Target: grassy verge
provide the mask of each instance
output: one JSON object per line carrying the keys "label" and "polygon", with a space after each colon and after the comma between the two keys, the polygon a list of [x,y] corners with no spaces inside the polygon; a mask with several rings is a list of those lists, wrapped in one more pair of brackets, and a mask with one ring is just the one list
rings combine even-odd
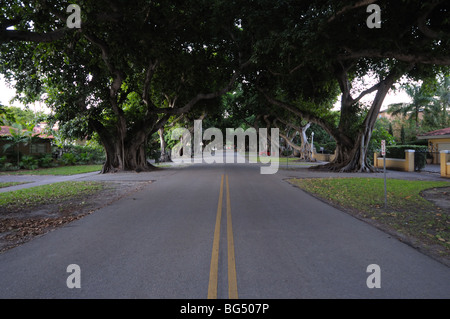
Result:
{"label": "grassy verge", "polygon": [[29,182],[0,182],[0,188],[2,188],[18,185],[25,184]]}
{"label": "grassy verge", "polygon": [[151,182],[128,183],[84,182],[63,182],[50,185],[46,185],[5,193],[0,193],[0,254],[5,251],[31,240],[35,237],[64,226],[76,220],[83,218],[97,210],[138,190]]}
{"label": "grassy verge", "polygon": [[154,163],[156,164],[151,164],[154,165],[155,167],[162,168],[169,168],[173,166],[171,164],[163,163]]}
{"label": "grassy verge", "polygon": [[77,198],[81,198],[88,195],[93,194],[103,189],[103,185],[101,183],[93,182],[63,182],[52,184],[39,186],[10,192],[0,193],[0,212],[11,212],[24,210],[28,210],[41,205],[45,205],[54,204],[68,200]]}
{"label": "grassy verge", "polygon": [[290,179],[291,183],[315,196],[320,198],[361,218],[371,220],[387,229],[419,240],[425,249],[437,246],[438,254],[450,257],[450,214],[422,197],[421,193],[428,189],[450,187],[450,182],[430,181],[411,181],[391,179],[387,181],[387,194],[388,208],[384,209],[384,180],[377,178],[326,178],[322,179]]}
{"label": "grassy verge", "polygon": [[63,166],[59,167],[42,169],[30,170],[26,170],[6,172],[2,172],[1,175],[72,175],[99,171],[102,169],[102,165],[77,165],[75,166]]}
{"label": "grassy verge", "polygon": [[[288,165],[286,164],[293,165],[300,165],[307,166],[316,165],[316,163],[311,163],[302,161],[297,158],[289,157],[284,157],[280,156],[278,157],[274,157],[269,159],[273,162],[277,162],[283,165]],[[255,161],[258,163],[263,163],[263,161],[267,161],[269,157],[265,156],[251,156],[247,153],[242,153],[241,155],[249,159],[247,160]]]}

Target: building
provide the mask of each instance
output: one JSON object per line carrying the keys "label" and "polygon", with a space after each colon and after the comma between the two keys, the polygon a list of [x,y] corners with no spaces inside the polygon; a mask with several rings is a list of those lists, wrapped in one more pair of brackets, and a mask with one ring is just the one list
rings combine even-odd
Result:
{"label": "building", "polygon": [[[52,141],[54,137],[52,135],[48,135],[44,133],[45,123],[37,124],[33,129],[33,139],[32,143],[26,143],[28,144],[21,143],[19,146],[19,152],[23,155],[32,155],[36,156],[48,154],[52,154]],[[3,146],[11,142],[6,139],[7,136],[11,136],[10,129],[16,129],[10,126],[0,126],[0,157],[6,154]],[[10,152],[17,152],[17,149],[15,149]]]}
{"label": "building", "polygon": [[442,129],[433,131],[417,136],[417,138],[422,140],[424,139],[428,140],[428,151],[432,154],[433,158],[433,164],[440,164],[440,158],[439,153],[444,150],[450,150],[450,127]]}

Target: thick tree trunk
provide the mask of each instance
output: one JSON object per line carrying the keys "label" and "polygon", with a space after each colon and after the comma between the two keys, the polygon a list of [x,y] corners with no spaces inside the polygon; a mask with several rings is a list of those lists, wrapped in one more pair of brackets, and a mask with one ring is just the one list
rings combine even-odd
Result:
{"label": "thick tree trunk", "polygon": [[328,170],[343,172],[375,172],[376,170],[371,164],[368,160],[367,155],[368,144],[370,140],[371,130],[367,129],[363,132],[359,133],[356,140],[354,144],[350,144],[338,143],[336,150],[336,155],[335,159],[331,162],[322,166],[321,168],[330,169]]}
{"label": "thick tree trunk", "polygon": [[147,162],[146,153],[146,145],[148,130],[144,129],[137,130],[127,138],[122,134],[120,128],[117,127],[116,130],[111,131],[105,128],[101,123],[92,121],[94,122],[91,123],[97,132],[104,147],[106,155],[106,159],[102,169],[101,173],[113,173],[121,171],[134,171],[138,172],[152,170],[154,167]]}
{"label": "thick tree trunk", "polygon": [[158,131],[160,139],[160,144],[161,154],[159,160],[159,162],[172,162],[170,156],[169,152],[168,154],[166,147],[167,148],[166,142],[164,138],[164,128],[160,128]]}
{"label": "thick tree trunk", "polygon": [[154,167],[147,162],[145,148],[145,144],[137,145],[133,144],[122,148],[120,143],[115,143],[105,147],[106,156],[106,160],[103,166],[102,173],[113,173],[121,171],[134,171],[139,172],[152,170]]}
{"label": "thick tree trunk", "polygon": [[315,161],[312,156],[313,154],[312,145],[308,142],[306,134],[306,132],[309,128],[311,124],[312,123],[308,123],[307,125],[301,127],[300,137],[301,137],[300,155],[300,159],[302,159],[308,161]]}
{"label": "thick tree trunk", "polygon": [[337,142],[336,157],[332,162],[323,166],[325,168],[342,172],[373,172],[377,171],[368,160],[367,153],[369,144],[377,117],[379,113],[384,100],[391,87],[401,75],[400,70],[394,69],[386,78],[370,89],[362,93],[360,97],[372,91],[376,91],[376,95],[366,116],[356,133],[352,132],[352,127],[354,130],[354,113],[356,104],[361,98],[353,99],[350,94],[351,87],[347,77],[345,69],[340,69],[336,74],[343,94],[341,102],[341,118],[339,126],[339,133],[342,135],[334,137]]}
{"label": "thick tree trunk", "polygon": [[367,153],[370,140],[372,136],[372,132],[376,121],[379,110],[379,108],[371,108],[364,122],[354,138],[350,141],[347,139],[337,139],[336,155],[333,161],[323,166],[323,168],[341,172],[373,172],[377,171],[368,160]]}
{"label": "thick tree trunk", "polygon": [[399,75],[392,71],[388,76],[375,87],[377,93],[367,114],[363,122],[360,126],[356,133],[352,132],[352,119],[354,122],[354,117],[353,113],[356,106],[353,104],[359,101],[351,98],[349,89],[350,87],[347,82],[346,75],[340,81],[342,91],[344,92],[341,102],[341,119],[339,127],[340,134],[346,138],[334,137],[337,142],[336,156],[334,160],[328,164],[324,165],[323,168],[329,169],[342,172],[373,172],[377,171],[368,160],[367,153],[369,144],[377,117],[380,111],[383,102],[389,90],[399,76]]}
{"label": "thick tree trunk", "polygon": [[[337,63],[335,70],[335,75],[340,87],[342,94],[341,102],[340,121],[338,128],[334,127],[332,123],[325,121],[307,111],[300,110],[295,107],[275,99],[264,93],[263,89],[259,89],[265,96],[269,102],[297,115],[304,119],[315,123],[321,126],[333,137],[337,144],[336,155],[335,159],[328,164],[319,166],[313,168],[322,168],[345,172],[358,172],[375,171],[367,157],[368,146],[371,138],[372,132],[383,102],[389,90],[398,78],[410,71],[414,66],[413,64],[394,67],[391,71],[384,79],[370,88],[360,93],[359,97],[353,98],[351,95],[351,84],[348,77],[348,71],[351,67],[352,63],[345,65],[342,63]],[[360,115],[361,109],[358,104],[363,97],[376,91],[376,95],[368,112],[362,124],[356,126],[360,119]]]}
{"label": "thick tree trunk", "polygon": [[288,145],[299,152],[299,158],[306,161],[315,161],[312,157],[312,149],[311,144],[307,141],[306,132],[309,127],[310,127],[310,123],[308,123],[308,124],[302,127],[297,127],[302,131],[300,132],[299,132],[301,139],[301,145],[299,146],[294,143],[293,142],[286,133],[286,135],[280,133],[280,136],[285,140]]}

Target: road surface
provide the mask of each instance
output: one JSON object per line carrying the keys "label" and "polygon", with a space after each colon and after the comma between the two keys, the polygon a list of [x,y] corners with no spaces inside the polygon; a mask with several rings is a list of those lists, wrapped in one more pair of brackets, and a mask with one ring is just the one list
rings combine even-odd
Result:
{"label": "road surface", "polygon": [[[129,174],[130,179],[150,179],[155,181],[140,191],[67,226],[56,230],[0,255],[0,298],[180,298],[184,299],[227,298],[251,299],[352,298],[450,298],[450,269],[385,233],[308,195],[285,181],[286,174],[261,175],[259,165],[241,164],[196,164],[180,168],[149,173]],[[97,175],[90,179],[114,179],[114,175],[103,176]],[[368,266],[377,265],[378,271]],[[380,287],[368,288],[375,283]]]}

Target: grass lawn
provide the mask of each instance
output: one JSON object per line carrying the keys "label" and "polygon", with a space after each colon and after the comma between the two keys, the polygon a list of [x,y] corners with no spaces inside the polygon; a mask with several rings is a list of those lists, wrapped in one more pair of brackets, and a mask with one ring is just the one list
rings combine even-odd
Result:
{"label": "grass lawn", "polygon": [[82,198],[88,195],[93,194],[103,189],[103,184],[96,182],[62,182],[53,184],[38,186],[30,188],[18,190],[10,192],[0,193],[0,212],[20,210],[25,210],[44,205],[53,204],[76,198]]}
{"label": "grass lawn", "polygon": [[32,170],[25,170],[5,172],[0,173],[2,175],[72,175],[99,171],[102,169],[102,165],[77,165],[75,166],[62,166],[53,168],[49,168]]}
{"label": "grass lawn", "polygon": [[18,185],[25,184],[29,182],[0,182],[0,188],[8,187]]}
{"label": "grass lawn", "polygon": [[418,239],[427,247],[438,245],[440,255],[450,256],[450,214],[421,196],[422,191],[435,188],[450,187],[450,182],[430,181],[412,181],[392,179],[387,179],[387,196],[388,208],[384,209],[384,180],[379,178],[318,178],[316,179],[294,179],[288,180],[293,184],[313,195],[320,198],[361,218],[373,220],[390,230]]}

